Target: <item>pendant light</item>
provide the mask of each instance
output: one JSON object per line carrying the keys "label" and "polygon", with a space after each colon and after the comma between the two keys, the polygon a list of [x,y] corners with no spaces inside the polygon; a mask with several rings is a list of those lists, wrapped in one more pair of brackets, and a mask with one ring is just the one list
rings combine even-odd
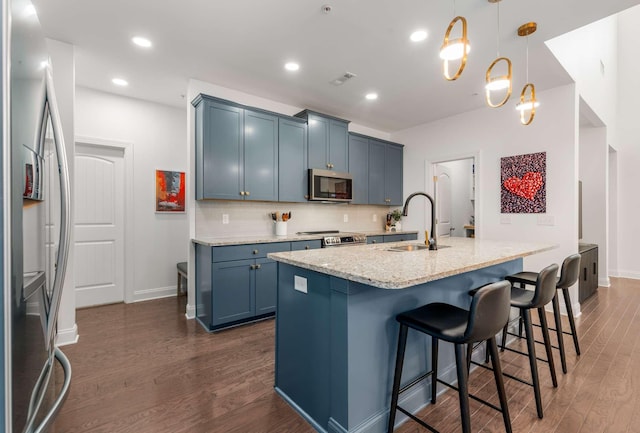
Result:
{"label": "pendant light", "polygon": [[[487,0],[491,3],[497,3],[497,57],[491,64],[487,70],[485,80],[486,102],[489,107],[494,108],[500,107],[504,105],[510,97],[512,92],[512,63],[510,59],[506,57],[500,57],[499,43],[500,39],[500,9],[499,4],[501,0]],[[506,71],[506,75],[492,76],[493,70],[496,66],[503,63],[505,64]],[[498,92],[500,91],[506,91],[502,100],[495,104],[492,99],[492,92]]]}
{"label": "pendant light", "polygon": [[[447,29],[440,52],[440,57],[443,61],[443,76],[449,81],[453,81],[460,77],[466,65],[467,60],[467,56],[470,50],[470,46],[467,34],[467,22],[465,18],[461,16],[455,16],[455,0],[454,1],[454,14],[455,18],[451,21]],[[459,21],[461,25],[461,37],[457,38],[451,39],[451,32]],[[460,64],[455,74],[451,75],[449,69],[449,61],[460,60]]]}
{"label": "pendant light", "polygon": [[528,36],[534,33],[537,29],[537,25],[534,21],[528,23],[524,24],[518,28],[518,36],[525,37],[527,41],[526,54],[526,79],[527,83],[523,88],[520,97],[520,102],[516,105],[516,109],[520,112],[520,121],[524,126],[531,124],[536,114],[536,108],[540,105],[536,98],[535,85],[529,82],[529,40]]}

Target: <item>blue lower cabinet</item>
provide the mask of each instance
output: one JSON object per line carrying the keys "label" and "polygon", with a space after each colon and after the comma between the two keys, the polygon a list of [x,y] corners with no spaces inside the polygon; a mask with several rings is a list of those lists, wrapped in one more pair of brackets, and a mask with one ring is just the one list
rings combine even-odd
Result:
{"label": "blue lower cabinet", "polygon": [[407,234],[401,234],[387,235],[383,236],[384,240],[385,243],[390,242],[396,242],[413,240],[417,240],[417,233],[409,233]]}
{"label": "blue lower cabinet", "polygon": [[295,241],[291,242],[291,251],[308,250],[321,248],[321,240],[317,240]]}
{"label": "blue lower cabinet", "polygon": [[385,236],[367,236],[367,244],[374,244],[383,243],[384,241]]}
{"label": "blue lower cabinet", "polygon": [[255,309],[255,299],[252,287],[255,279],[255,260],[239,260],[212,264],[212,295],[211,299],[212,313],[210,326],[214,328],[220,325],[253,317]]}
{"label": "blue lower cabinet", "polygon": [[277,262],[267,258],[256,260],[256,268],[254,273],[255,281],[255,315],[258,316],[265,314],[276,312],[277,284]]}
{"label": "blue lower cabinet", "polygon": [[275,243],[252,244],[211,247],[196,244],[196,318],[209,332],[275,315],[277,287],[277,263],[265,256],[272,252],[291,251],[291,242],[279,242]]}

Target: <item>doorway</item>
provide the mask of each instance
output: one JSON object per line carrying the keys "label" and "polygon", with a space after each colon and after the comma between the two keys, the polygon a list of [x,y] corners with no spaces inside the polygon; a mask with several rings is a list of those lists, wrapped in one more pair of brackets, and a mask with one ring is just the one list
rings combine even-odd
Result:
{"label": "doorway", "polygon": [[468,157],[459,159],[437,162],[433,164],[434,197],[436,204],[436,232],[438,237],[475,237],[475,213],[476,209],[475,198],[475,186],[476,166],[474,157]]}
{"label": "doorway", "polygon": [[125,178],[125,149],[82,142],[76,142],[74,169],[75,174],[74,191],[75,281],[76,308],[121,302],[125,301]]}

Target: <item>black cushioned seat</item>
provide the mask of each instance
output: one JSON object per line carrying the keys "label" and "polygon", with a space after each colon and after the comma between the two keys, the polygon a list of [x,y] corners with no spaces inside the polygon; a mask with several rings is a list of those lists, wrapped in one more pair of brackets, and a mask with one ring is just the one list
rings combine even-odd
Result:
{"label": "black cushioned seat", "polygon": [[[580,350],[569,290],[570,287],[575,284],[579,276],[581,255],[576,253],[564,259],[560,272],[560,277],[556,277],[556,289],[561,290],[563,295],[567,312],[571,332],[565,332],[562,328],[561,313],[557,293],[555,295],[552,301],[556,329],[550,328],[549,329],[556,332],[563,373],[567,373],[566,356],[564,346],[563,333],[572,336],[576,354],[580,356]],[[526,285],[535,285],[538,273],[526,271],[511,275],[505,278],[513,284],[518,284],[523,287]]]}
{"label": "black cushioned seat", "polygon": [[[459,395],[462,429],[464,433],[471,433],[469,398],[477,400],[502,413],[506,432],[512,431],[495,336],[509,319],[510,285],[507,281],[501,281],[478,288],[474,293],[469,310],[442,303],[432,303],[397,315],[396,319],[400,324],[396,361],[388,427],[388,433],[393,432],[395,422],[396,410],[400,411],[424,427],[432,431],[438,431],[397,404],[399,395],[428,377],[431,377],[431,403],[436,404],[437,383],[441,383],[457,390]],[[486,341],[493,365],[494,377],[500,402],[500,408],[468,393],[468,370],[465,360],[465,345]],[[405,387],[400,387],[407,337],[409,328],[431,336],[431,370],[411,381]],[[438,345],[439,339],[454,344],[458,382],[458,388],[438,379]]]}
{"label": "black cushioned seat", "polygon": [[[521,319],[525,329],[525,335],[527,342],[527,354],[513,349],[508,349],[528,356],[530,365],[532,384],[513,376],[508,376],[533,386],[538,417],[543,418],[543,410],[535,349],[535,338],[533,332],[530,310],[537,309],[539,317],[549,368],[553,386],[557,388],[557,380],[551,345],[544,307],[555,298],[558,266],[557,264],[552,264],[543,269],[540,273],[535,274],[534,285],[534,291],[511,287],[511,306],[519,309]],[[502,340],[502,348],[505,349],[506,337],[508,333],[508,325],[504,326]],[[510,275],[507,280],[512,282]]]}

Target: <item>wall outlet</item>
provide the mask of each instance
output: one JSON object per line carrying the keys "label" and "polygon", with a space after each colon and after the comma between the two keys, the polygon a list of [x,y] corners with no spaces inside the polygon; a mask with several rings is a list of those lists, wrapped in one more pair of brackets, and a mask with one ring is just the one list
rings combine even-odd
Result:
{"label": "wall outlet", "polygon": [[295,290],[303,293],[307,293],[308,292],[307,285],[307,280],[306,278],[295,275],[294,276],[294,288]]}
{"label": "wall outlet", "polygon": [[537,224],[539,225],[550,226],[554,226],[555,224],[555,219],[553,215],[544,214],[540,214],[537,218]]}
{"label": "wall outlet", "polygon": [[349,219],[348,214],[344,214],[343,216],[343,220],[345,223],[349,221]]}
{"label": "wall outlet", "polygon": [[227,214],[222,214],[222,224],[229,224],[229,215]]}
{"label": "wall outlet", "polygon": [[377,214],[373,214],[372,219],[373,222],[377,222]]}
{"label": "wall outlet", "polygon": [[511,224],[511,216],[507,214],[502,214],[500,217],[500,223],[503,224]]}

